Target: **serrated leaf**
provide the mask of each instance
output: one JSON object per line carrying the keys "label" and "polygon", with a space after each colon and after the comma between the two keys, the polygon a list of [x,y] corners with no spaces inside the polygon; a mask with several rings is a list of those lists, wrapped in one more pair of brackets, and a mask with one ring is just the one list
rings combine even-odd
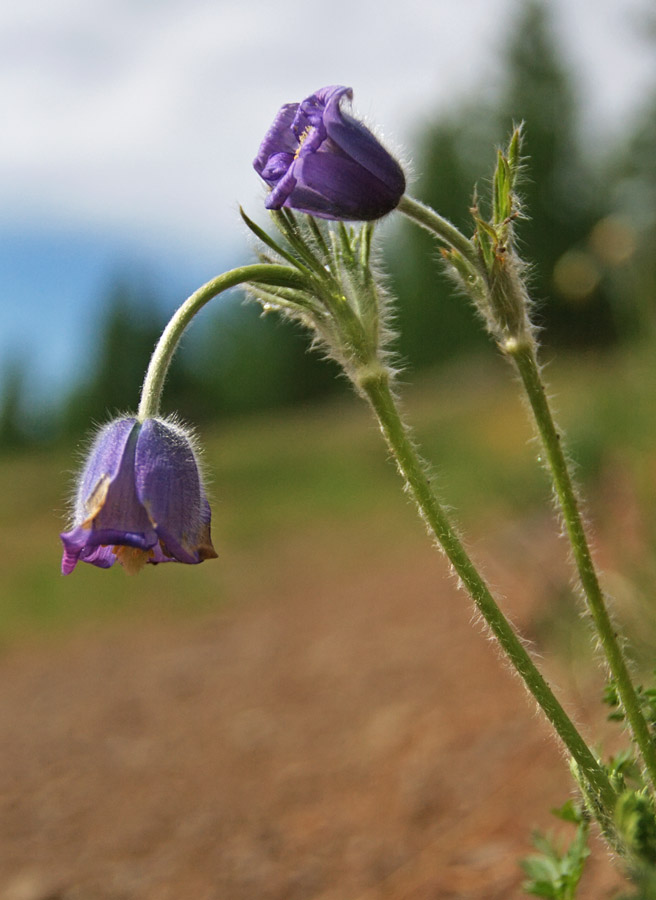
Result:
{"label": "serrated leaf", "polygon": [[476,236],[487,267],[491,269],[494,259],[494,247],[497,240],[497,236],[493,227],[482,218],[475,216],[475,222],[477,227]]}
{"label": "serrated leaf", "polygon": [[560,807],[551,809],[551,813],[556,817],[564,821],[578,824],[583,821],[583,815],[580,807],[571,799],[569,799]]}
{"label": "serrated leaf", "polygon": [[259,240],[296,268],[302,271],[307,271],[301,262],[273,239],[270,235],[256,224],[245,212],[241,206],[239,209],[241,217],[247,226]]}
{"label": "serrated leaf", "polygon": [[512,206],[510,193],[512,180],[508,161],[500,151],[498,152],[497,165],[493,182],[493,221],[498,225],[506,221],[510,215]]}
{"label": "serrated leaf", "polygon": [[511,182],[511,189],[514,189],[517,177],[521,164],[521,147],[523,132],[523,127],[520,123],[514,130],[509,143],[507,153],[507,157]]}

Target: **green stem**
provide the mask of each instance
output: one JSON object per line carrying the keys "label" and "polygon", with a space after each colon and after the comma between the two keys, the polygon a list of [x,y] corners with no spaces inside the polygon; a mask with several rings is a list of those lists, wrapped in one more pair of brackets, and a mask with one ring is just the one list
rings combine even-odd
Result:
{"label": "green stem", "polygon": [[428,206],[404,194],[396,209],[433,234],[460,253],[478,272],[479,266],[479,261],[473,244],[451,223]]}
{"label": "green stem", "polygon": [[193,293],[176,311],[163,332],[153,352],[143,384],[137,418],[141,421],[158,415],[163,388],[170,364],[184,331],[198,311],[217,295],[244,282],[259,282],[271,285],[298,287],[299,283],[296,273],[290,267],[282,265],[256,264],[233,269],[209,281]]}
{"label": "green stem", "polygon": [[388,374],[383,370],[364,372],[358,383],[373,408],[384,436],[420,512],[503,650],[576,762],[597,798],[598,818],[603,831],[608,834],[616,799],[616,794],[605,772],[560,704],[496,602],[451,525],[444,510],[434,494],[422,463],[399,413],[390,387]]}
{"label": "green stem", "polygon": [[[543,445],[571,544],[581,583],[598,635],[621,700],[635,741],[638,746],[652,784],[656,789],[656,746],[653,742],[605,603],[589,548],[569,470],[558,431],[555,426],[537,362],[535,343],[530,334],[526,319],[522,317],[512,328],[505,327],[503,322],[497,322],[501,337],[493,330],[502,349],[515,363],[530,403]],[[399,206],[399,210],[455,248],[480,272],[480,268],[473,245],[455,228],[431,209],[405,196]],[[526,297],[518,296],[512,308],[526,310]],[[517,289],[517,282],[505,280],[504,284],[512,291]],[[472,292],[472,298],[480,310],[480,300]],[[501,307],[492,303],[492,311]]]}
{"label": "green stem", "polygon": [[531,407],[542,442],[572,548],[581,583],[592,618],[636,743],[641,753],[652,784],[656,787],[656,751],[607,608],[589,547],[560,435],[556,427],[542,380],[533,344],[510,340],[504,348],[517,367]]}

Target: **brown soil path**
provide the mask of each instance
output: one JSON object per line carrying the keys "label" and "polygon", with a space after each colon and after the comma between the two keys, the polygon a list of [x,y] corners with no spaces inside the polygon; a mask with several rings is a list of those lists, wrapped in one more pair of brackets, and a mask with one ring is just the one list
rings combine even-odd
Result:
{"label": "brown soil path", "polygon": [[[275,579],[287,588],[274,598],[259,596],[201,620],[115,627],[7,652],[0,662],[0,900],[379,900],[506,900],[522,896],[517,858],[528,852],[531,828],[552,826],[547,810],[565,800],[570,786],[560,754],[517,680],[504,671],[492,646],[472,624],[470,606],[445,575],[442,562],[428,547],[408,550],[356,575],[342,576],[331,570],[329,558],[299,568],[303,548],[290,549]],[[602,900],[616,881],[598,847],[580,898]],[[529,612],[515,605],[515,620],[529,629]],[[166,579],[165,568],[138,576]]]}

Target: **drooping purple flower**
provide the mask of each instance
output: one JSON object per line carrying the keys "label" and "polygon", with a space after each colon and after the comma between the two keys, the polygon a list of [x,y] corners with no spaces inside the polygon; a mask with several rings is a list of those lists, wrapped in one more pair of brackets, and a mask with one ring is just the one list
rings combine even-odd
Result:
{"label": "drooping purple flower", "polygon": [[210,509],[203,487],[193,446],[185,430],[173,422],[152,418],[140,422],[135,418],[128,417],[112,421],[100,430],[90,450],[76,493],[72,530],[61,534],[64,550],[62,561],[62,574],[70,574],[80,560],[102,568],[111,567],[117,559],[131,575],[145,564],[172,561],[194,564],[216,556],[210,537]]}
{"label": "drooping purple flower", "polygon": [[341,109],[341,100],[352,98],[352,89],[341,86],[330,86],[321,89],[300,103],[286,104],[281,108],[261,145],[254,163],[255,170],[272,189],[265,202],[267,209],[279,209],[283,206],[328,219],[349,220],[374,220],[387,214],[397,206],[405,190],[405,178],[401,167],[366,127]]}

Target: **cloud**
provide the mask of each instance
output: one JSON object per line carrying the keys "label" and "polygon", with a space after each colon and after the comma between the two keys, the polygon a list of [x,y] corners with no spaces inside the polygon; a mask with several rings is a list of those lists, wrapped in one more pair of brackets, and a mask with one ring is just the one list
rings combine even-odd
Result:
{"label": "cloud", "polygon": [[[428,110],[452,104],[477,84],[494,82],[496,54],[519,0],[471,0],[457,5],[448,0],[404,0],[401,13],[377,0],[336,0],[330,5],[312,0],[182,0],[24,0],[0,10],[0,109],[5,137],[0,145],[0,205],[16,222],[85,223],[133,234],[210,244],[235,221],[236,203],[259,203],[260,189],[250,165],[263,133],[279,105],[329,82],[353,85],[357,110],[370,118],[394,145],[409,145],[417,117]],[[583,0],[570,15],[578,17],[564,39],[575,40],[588,65],[607,52],[614,61],[618,52],[618,5],[612,0]],[[629,76],[626,61],[622,79],[608,77],[611,99]]]}
{"label": "cloud", "polygon": [[[0,235],[0,278],[4,296],[10,298],[0,341],[0,378],[4,355],[25,349],[35,382],[53,385],[79,374],[80,356],[99,308],[98,289],[117,263],[126,258],[159,274],[176,298],[216,272],[214,267],[242,256],[245,237],[236,212],[239,201],[257,217],[263,192],[250,163],[278,107],[325,84],[344,83],[355,88],[355,107],[392,146],[411,159],[415,129],[432,112],[457,105],[468,92],[493,89],[498,79],[498,54],[515,14],[526,0],[407,0],[393,5],[386,0],[234,0],[23,0],[0,5]],[[640,98],[642,85],[653,83],[653,48],[636,37],[632,18],[651,0],[552,0],[560,13],[560,35],[587,79],[584,105],[593,126],[627,114]]]}
{"label": "cloud", "polygon": [[[259,185],[249,166],[261,138],[280,103],[327,83],[344,80],[354,85],[364,112],[374,111],[385,131],[398,139],[397,114],[406,126],[413,110],[439,88],[433,54],[415,57],[407,49],[426,27],[435,31],[436,43],[443,42],[444,4],[406,3],[407,20],[394,26],[373,0],[336,1],[329,10],[316,0],[279,0],[274,9],[267,2],[116,2],[61,0],[49,6],[30,1],[0,13],[0,94],[5,97],[2,113],[6,139],[0,146],[0,201],[25,221],[33,217],[87,221],[131,229],[176,230],[185,235],[226,226],[238,200],[258,197]],[[482,0],[471,3],[472,13],[487,6]]]}

